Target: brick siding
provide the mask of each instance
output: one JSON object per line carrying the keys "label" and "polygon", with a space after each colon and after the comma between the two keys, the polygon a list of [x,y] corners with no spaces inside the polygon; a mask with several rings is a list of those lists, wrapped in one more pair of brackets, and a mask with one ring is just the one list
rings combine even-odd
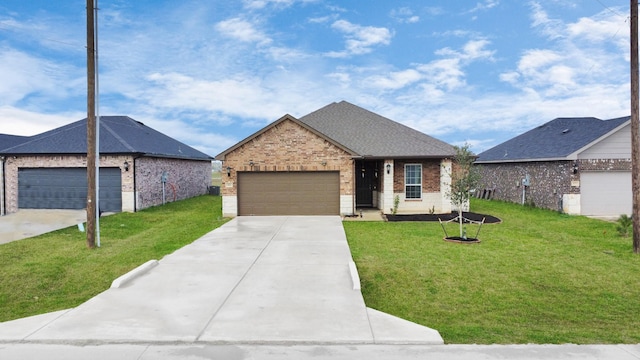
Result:
{"label": "brick siding", "polygon": [[[353,175],[354,167],[351,155],[345,151],[290,120],[285,120],[227,154],[224,160],[221,192],[223,196],[237,196],[237,171],[280,171],[284,172],[297,171],[340,171],[340,195],[354,195]],[[227,176],[227,167],[231,168],[230,176]]]}
{"label": "brick siding", "polygon": [[142,209],[157,205],[161,205],[163,201],[162,182],[162,173],[167,172],[167,181],[165,184],[165,201],[170,202],[189,198],[201,195],[206,194],[211,183],[212,169],[210,161],[200,161],[160,158],[143,157],[135,160],[135,173],[137,192],[137,208]]}
{"label": "brick siding", "polygon": [[404,174],[406,164],[422,164],[422,192],[440,192],[441,174],[441,161],[439,160],[394,160],[394,193],[404,193],[405,189],[404,188],[405,185]]}
{"label": "brick siding", "polygon": [[[145,157],[136,159],[137,169],[133,165],[134,161],[131,155],[104,155],[99,158],[101,167],[117,167],[121,169],[122,175],[122,193],[134,193],[134,170],[137,184],[138,201],[137,210],[162,203],[160,175],[163,171],[169,171],[169,181],[176,189],[176,199],[183,199],[206,193],[211,181],[211,161],[194,161]],[[10,156],[5,159],[5,187],[4,192],[7,214],[18,211],[18,168],[61,168],[86,167],[86,156],[57,156]],[[167,199],[173,202],[173,188],[169,188]],[[127,204],[123,203],[123,209],[133,209],[133,204]],[[125,172],[124,165],[125,160],[130,164],[130,170]]]}

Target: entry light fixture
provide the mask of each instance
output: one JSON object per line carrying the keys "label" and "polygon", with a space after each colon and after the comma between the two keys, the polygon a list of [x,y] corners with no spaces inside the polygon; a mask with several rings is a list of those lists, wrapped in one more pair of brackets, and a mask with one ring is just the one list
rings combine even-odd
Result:
{"label": "entry light fixture", "polygon": [[229,177],[230,177],[231,171],[231,167],[229,166],[226,167],[227,175]]}
{"label": "entry light fixture", "polygon": [[388,164],[386,166],[386,170],[387,174],[390,174],[391,166],[392,165]]}
{"label": "entry light fixture", "polygon": [[129,171],[129,165],[128,161],[125,161],[123,165],[124,165],[124,169],[125,171]]}
{"label": "entry light fixture", "polygon": [[577,174],[578,170],[578,163],[579,162],[575,161],[574,160],[572,170],[573,174]]}
{"label": "entry light fixture", "polygon": [[250,167],[253,167],[255,163],[254,164],[253,160],[250,160],[249,163]]}

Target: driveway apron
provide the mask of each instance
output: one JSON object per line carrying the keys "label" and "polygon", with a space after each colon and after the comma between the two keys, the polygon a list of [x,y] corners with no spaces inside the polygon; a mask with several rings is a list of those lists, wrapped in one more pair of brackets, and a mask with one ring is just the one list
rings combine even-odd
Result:
{"label": "driveway apron", "polygon": [[238,217],[192,243],[165,257],[154,267],[118,288],[111,288],[73,309],[0,324],[0,340],[17,340],[26,342],[133,343],[179,342],[228,343],[412,343],[441,344],[442,340],[436,331],[366,308],[353,271],[352,259],[340,218],[336,216],[284,216],[280,217]]}

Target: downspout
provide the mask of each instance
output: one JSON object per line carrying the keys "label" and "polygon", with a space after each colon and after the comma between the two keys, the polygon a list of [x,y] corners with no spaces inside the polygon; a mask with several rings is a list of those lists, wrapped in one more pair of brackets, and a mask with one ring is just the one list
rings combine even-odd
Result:
{"label": "downspout", "polygon": [[352,184],[352,211],[351,215],[356,215],[356,191],[357,193],[356,184],[356,177],[357,172],[355,167],[356,159],[352,157],[352,169],[353,173]]}
{"label": "downspout", "polygon": [[137,199],[137,183],[136,179],[137,167],[136,160],[141,157],[143,156],[141,155],[137,155],[132,158],[133,176],[133,195],[134,209],[134,213],[137,212],[138,208]]}
{"label": "downspout", "polygon": [[1,182],[2,188],[2,201],[0,204],[0,216],[4,216],[6,211],[6,192],[5,185],[6,187],[5,176],[6,178],[5,171],[5,158],[4,156],[0,156],[1,167],[0,168],[0,172],[2,176]]}

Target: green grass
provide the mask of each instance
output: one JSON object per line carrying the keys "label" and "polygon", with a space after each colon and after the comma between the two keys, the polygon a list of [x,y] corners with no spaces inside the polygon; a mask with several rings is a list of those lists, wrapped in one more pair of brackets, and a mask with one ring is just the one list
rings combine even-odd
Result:
{"label": "green grass", "polygon": [[[503,220],[502,224],[483,225],[479,237],[483,242],[474,245],[445,242],[439,223],[344,222],[345,228],[354,259],[358,266],[365,301],[368,306],[439,330],[446,343],[581,343],[640,343],[640,256],[632,254],[632,239],[620,237],[612,223],[500,202],[472,199],[473,212],[495,215]],[[458,230],[448,227],[450,235]]]}
{"label": "green grass", "polygon": [[86,234],[78,231],[76,226],[35,237],[0,245],[0,322],[76,306],[108,288],[114,279],[151,259],[158,259],[192,242],[208,232],[222,225],[226,220],[221,217],[221,198],[212,196],[199,197],[151,208],[135,213],[120,213],[100,218],[101,247],[91,250],[86,247]]}

